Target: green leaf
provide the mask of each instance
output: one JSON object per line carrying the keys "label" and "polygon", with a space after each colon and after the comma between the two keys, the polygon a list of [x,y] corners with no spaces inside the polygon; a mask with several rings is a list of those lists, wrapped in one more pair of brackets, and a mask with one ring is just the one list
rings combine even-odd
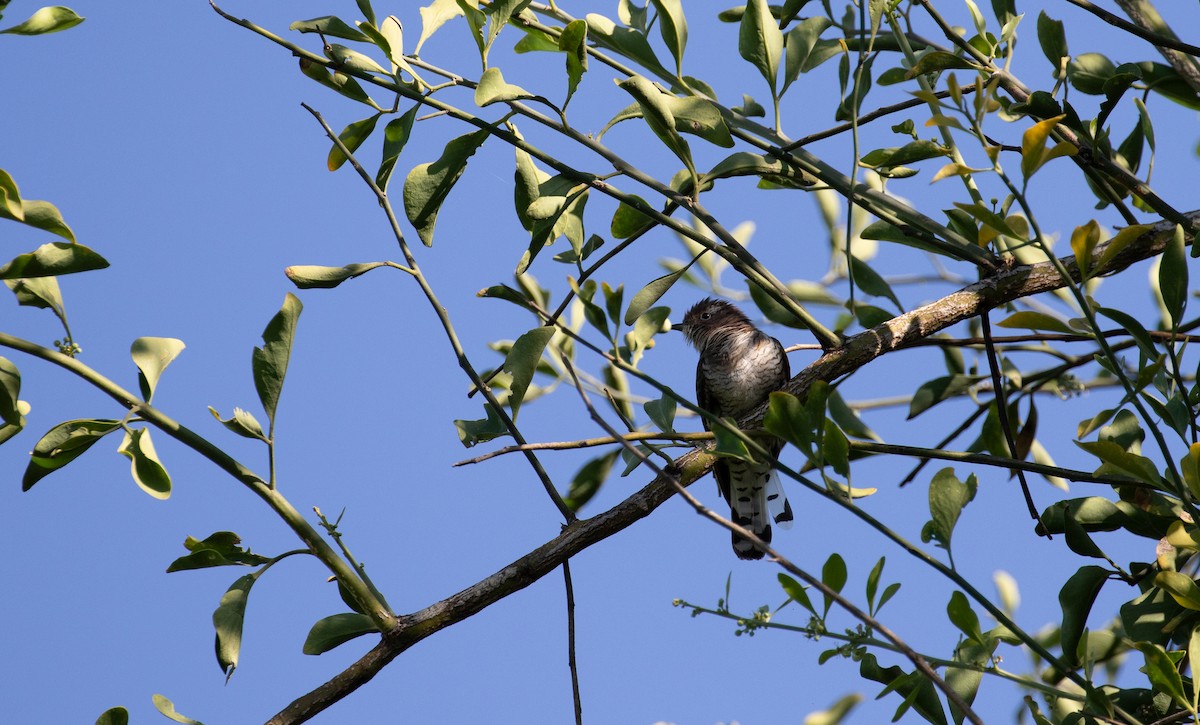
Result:
{"label": "green leaf", "polygon": [[945,713],[932,682],[916,672],[906,674],[898,665],[885,668],[880,667],[874,655],[868,652],[860,659],[860,676],[886,685],[884,693],[893,690],[906,699],[896,713],[892,721],[898,721],[910,705],[929,722],[935,725],[946,725]]}
{"label": "green leaf", "polygon": [[1176,329],[1180,324],[1187,301],[1188,291],[1188,274],[1186,245],[1184,231],[1181,225],[1176,224],[1171,240],[1166,244],[1158,273],[1158,287],[1165,307],[1168,313],[1172,329]]}
{"label": "green leaf", "polygon": [[[824,422],[824,433],[822,441],[822,457],[836,472],[844,477],[849,477],[849,444],[845,435],[833,420],[827,418]],[[875,489],[867,489],[873,494]],[[859,495],[870,495],[868,492]]]}
{"label": "green leaf", "polygon": [[956,590],[952,594],[947,607],[948,618],[955,626],[971,640],[982,645],[987,644],[981,630],[978,617],[973,611],[968,600],[962,592]]}
{"label": "green leaf", "polygon": [[571,481],[567,495],[562,499],[569,509],[576,512],[592,498],[610,474],[613,466],[619,455],[620,450],[613,450],[598,457],[591,459],[582,466]]}
{"label": "green leaf", "polygon": [[0,30],[0,34],[35,35],[54,33],[71,28],[83,22],[84,18],[78,15],[71,9],[61,6],[52,6],[39,9],[25,21],[6,29]]}
{"label": "green leaf", "polygon": [[264,442],[270,442],[256,418],[250,413],[238,407],[234,407],[232,416],[228,419],[222,419],[215,409],[209,406],[210,413],[226,428],[237,435],[248,438],[260,440]]}
{"label": "green leaf", "polygon": [[1089,277],[1089,266],[1093,252],[1099,241],[1100,233],[1099,224],[1094,220],[1090,220],[1087,224],[1075,228],[1071,234],[1070,245],[1085,280]]}
{"label": "green leaf", "polygon": [[152,701],[156,709],[167,718],[184,725],[204,725],[198,721],[178,713],[175,708],[174,704],[171,700],[160,694],[153,694]]}
{"label": "green leaf", "polygon": [[218,531],[201,540],[188,536],[183,545],[190,553],[175,560],[167,569],[167,574],[179,571],[222,566],[258,566],[268,562],[271,558],[255,554],[241,546],[241,539],[236,533],[229,531]]}
{"label": "green leaf", "polygon": [[399,81],[399,71],[403,71],[411,76],[419,88],[428,88],[429,84],[418,74],[405,57],[403,52],[404,46],[403,29],[399,19],[390,14],[379,26],[379,30],[375,32],[370,24],[362,23],[358,24],[364,31],[371,35],[373,40],[387,55],[391,63],[391,74]]}
{"label": "green leaf", "polygon": [[24,421],[19,398],[21,379],[18,368],[8,358],[0,357],[0,418],[6,425],[24,426]]}
{"label": "green leaf", "polygon": [[1073,666],[1081,664],[1078,657],[1079,644],[1084,632],[1091,608],[1101,588],[1110,574],[1105,568],[1090,565],[1081,567],[1067,581],[1061,589],[1058,598],[1063,614],[1060,636],[1064,661]]}
{"label": "green leaf", "polygon": [[297,321],[302,309],[301,300],[288,292],[281,308],[268,323],[262,335],[263,347],[254,349],[252,356],[252,370],[256,389],[269,421],[269,426],[273,429],[276,412],[292,349]]}
{"label": "green leaf", "polygon": [[107,710],[100,715],[95,722],[95,725],[128,725],[129,721],[129,714],[127,709],[123,707],[115,707]]}
{"label": "green leaf", "polygon": [[1192,699],[1190,704],[1194,709],[1200,698],[1200,679],[1195,676],[1196,672],[1200,671],[1200,624],[1193,627],[1187,646],[1188,658],[1188,666],[1192,673],[1191,681],[1192,687]]}
{"label": "green leaf", "polygon": [[1103,552],[1093,541],[1087,531],[1076,518],[1070,505],[1066,504],[1063,511],[1064,519],[1064,531],[1067,545],[1074,553],[1084,556],[1102,559],[1106,558]]}
{"label": "green leaf", "polygon": [[433,0],[429,6],[419,8],[422,21],[422,32],[417,45],[412,53],[419,56],[422,45],[446,22],[455,17],[462,16],[464,12],[455,0]]}
{"label": "green leaf", "polygon": [[671,96],[662,92],[649,80],[638,74],[617,83],[618,86],[633,96],[642,114],[643,119],[652,131],[684,164],[694,179],[697,176],[690,148],[687,142],[678,131],[675,118],[668,100]]}
{"label": "green leaf", "polygon": [[[353,152],[361,146],[373,131],[381,114],[377,113],[370,117],[351,123],[339,134],[339,138],[350,152]],[[327,158],[327,168],[331,171],[337,171],[348,159],[335,142],[331,148]]]}
{"label": "green leaf", "polygon": [[915,391],[911,400],[907,419],[911,420],[935,405],[961,393],[980,381],[983,377],[972,375],[952,375],[935,378],[923,384]]}
{"label": "green leaf", "polygon": [[773,16],[766,0],[749,0],[740,25],[738,49],[741,56],[757,68],[769,85],[773,97],[777,97],[779,63],[783,52],[783,36]]}
{"label": "green leaf", "polygon": [[221,599],[219,605],[212,615],[216,641],[215,648],[218,663],[227,680],[231,677],[238,664],[246,606],[250,590],[263,570],[242,576],[231,585]]}
{"label": "green leaf", "polygon": [[[717,442],[712,452],[719,456],[733,458],[753,463],[754,459],[748,448],[743,440],[723,426],[714,424],[711,429]],[[726,422],[733,426],[734,421],[725,418]]]}
{"label": "green leaf", "polygon": [[324,86],[331,89],[352,100],[368,105],[377,110],[381,110],[379,106],[371,99],[353,77],[339,71],[332,71],[324,65],[306,58],[299,58],[299,65],[300,69],[304,75]]}
{"label": "green leaf", "polygon": [[504,362],[502,369],[512,375],[508,402],[512,410],[512,417],[516,419],[520,406],[544,351],[555,331],[553,327],[539,326],[523,334],[515,341]]}
{"label": "green leaf", "polygon": [[478,420],[469,420],[457,419],[453,421],[464,447],[470,448],[477,444],[489,441],[510,432],[491,405],[485,404],[484,409],[486,417]]}
{"label": "green leaf", "polygon": [[389,265],[384,262],[373,262],[369,263],[356,263],[338,267],[311,265],[295,265],[285,268],[284,273],[299,289],[309,289],[316,288],[325,289],[337,287],[343,282],[357,277],[371,270]]}
{"label": "green leaf", "polygon": [[977,480],[974,474],[969,475],[965,482],[958,480],[952,467],[942,469],[935,474],[929,485],[929,506],[932,518],[927,529],[922,531],[922,540],[927,542],[932,539],[945,548],[950,549],[953,531],[964,507],[974,499],[977,489]]}
{"label": "green leaf", "polygon": [[852,254],[848,258],[854,284],[867,295],[886,298],[895,304],[897,310],[904,311],[903,306],[891,288],[881,275],[864,262]]}
{"label": "green leaf", "polygon": [[996,326],[1012,329],[1042,330],[1074,335],[1080,334],[1080,332],[1059,319],[1048,314],[1031,311],[1019,311],[998,322]]}
{"label": "green leaf", "polygon": [[677,77],[682,77],[682,61],[688,38],[688,29],[681,0],[649,0],[657,10],[659,29],[665,44],[675,60]]}
{"label": "green leaf", "polygon": [[477,106],[483,107],[495,103],[534,98],[534,94],[518,86],[505,82],[500,69],[496,67],[490,67],[482,74],[475,89],[474,100]]}
{"label": "green leaf", "polygon": [[1167,592],[1179,605],[1187,609],[1200,611],[1200,588],[1190,576],[1179,572],[1169,571],[1162,571],[1157,574],[1154,581],[1155,585]]}
{"label": "green leaf", "polygon": [[1027,237],[1013,229],[1005,218],[980,204],[967,204],[955,202],[955,206],[994,231],[1009,237],[1017,239],[1024,239]]}
{"label": "green leaf", "polygon": [[455,138],[446,145],[440,158],[435,162],[421,164],[412,169],[404,182],[403,199],[406,216],[416,229],[419,237],[426,246],[431,246],[438,213],[449,193],[466,168],[467,162],[488,136],[488,132],[482,130]]}
{"label": "green leaf", "polygon": [[823,15],[815,15],[800,22],[787,33],[785,63],[785,75],[781,95],[797,79],[801,73],[810,69],[808,65],[813,56],[814,48],[818,48],[819,36],[832,25],[831,21]]}
{"label": "green leaf", "polygon": [[289,26],[289,30],[304,33],[318,33],[327,37],[335,37],[353,41],[367,43],[371,40],[360,31],[349,25],[336,16],[324,16],[317,18],[294,22]]}
{"label": "green leaf", "polygon": [[369,74],[390,75],[385,69],[369,56],[339,44],[327,44],[324,49],[325,56],[332,60],[337,68]]}
{"label": "green leaf", "polygon": [[808,596],[805,588],[801,584],[791,577],[783,573],[779,573],[777,576],[779,583],[790,598],[795,601],[815,616],[817,613]]}
{"label": "green leaf", "polygon": [[921,56],[915,65],[904,74],[908,80],[920,75],[951,69],[976,69],[974,65],[963,57],[944,51],[930,51]]}
{"label": "green leaf", "polygon": [[1164,485],[1155,465],[1150,459],[1127,451],[1115,442],[1104,440],[1090,442],[1075,441],[1076,445],[1094,455],[1102,461],[1114,467],[1138,480],[1156,487],[1160,487]]}
{"label": "green leaf", "polygon": [[765,430],[795,446],[809,457],[813,458],[814,423],[806,408],[796,396],[780,391],[770,393],[768,407],[763,423]]}
{"label": "green leaf", "polygon": [[[668,433],[674,432],[673,424],[677,410],[677,401],[665,394],[662,398],[648,401],[642,406],[652,422],[662,431]],[[1196,448],[1200,448],[1199,443]]]}
{"label": "green leaf", "polygon": [[80,419],[67,421],[59,424],[46,433],[35,445],[22,482],[22,490],[28,491],[36,482],[74,460],[107,434],[120,428],[120,421],[104,419]]}
{"label": "green leaf", "polygon": [[1040,46],[1046,57],[1054,68],[1056,78],[1061,65],[1061,58],[1069,56],[1069,53],[1064,28],[1062,21],[1052,19],[1044,11],[1040,11],[1037,22],[1037,32]]}
{"label": "green leaf", "polygon": [[[610,232],[615,239],[625,239],[644,229],[657,223],[654,219],[648,216],[636,208],[622,201],[614,213],[610,226]],[[636,195],[630,195],[644,206],[650,206],[644,199]]]}
{"label": "green leaf", "polygon": [[143,491],[155,498],[162,500],[169,498],[171,491],[171,478],[158,458],[151,439],[149,429],[145,428],[128,429],[117,452],[131,459],[131,473],[134,480]]}
{"label": "green leaf", "polygon": [[[1139,641],[1133,643],[1135,648],[1143,653],[1145,662],[1144,670],[1154,688],[1170,696],[1176,703],[1185,707],[1191,707],[1191,702],[1185,692],[1181,676],[1173,659],[1169,657],[1163,648],[1157,644],[1150,642]],[[1160,576],[1164,574],[1178,574],[1175,572],[1161,572]]]}
{"label": "green leaf", "polygon": [[[821,582],[834,592],[840,594],[847,580],[847,569],[844,559],[836,552],[829,556],[822,568]],[[832,598],[827,594],[823,593],[824,601],[822,619],[826,617],[833,602]]]}
{"label": "green leaf", "polygon": [[4,170],[0,168],[0,209],[4,210],[6,216],[17,221],[24,222],[24,212],[19,189],[14,179]]}
{"label": "green leaf", "polygon": [[925,140],[916,140],[908,143],[901,147],[893,147],[873,150],[862,156],[860,160],[862,165],[873,168],[882,168],[893,167],[948,155],[948,148],[933,141]]}
{"label": "green leaf", "polygon": [[183,341],[173,338],[149,337],[140,337],[134,341],[131,347],[131,356],[139,371],[139,385],[144,401],[150,402],[161,374],[185,347]]}
{"label": "green leaf", "polygon": [[342,613],[320,619],[312,627],[303,645],[303,653],[309,655],[318,655],[331,650],[346,642],[363,635],[379,632],[369,617],[358,613]]}
{"label": "green leaf", "polygon": [[633,296],[624,316],[624,323],[628,325],[632,324],[661,298],[679,278],[686,273],[688,267],[685,267],[655,279],[648,283]]}
{"label": "green leaf", "polygon": [[1116,74],[1116,67],[1107,57],[1098,53],[1086,53],[1073,57],[1067,65],[1067,77],[1075,88],[1083,93],[1091,95],[1100,95],[1104,94],[1105,83]]}
{"label": "green leaf", "polygon": [[563,27],[557,42],[557,48],[566,54],[566,68],[568,79],[568,89],[566,98],[563,104],[564,109],[568,105],[588,67],[587,40],[587,21],[577,19],[572,21]]}
{"label": "green leaf", "polygon": [[1188,452],[1184,455],[1179,464],[1185,483],[1195,498],[1200,499],[1200,443],[1193,443],[1189,448]]}
{"label": "green leaf", "polygon": [[490,19],[482,55],[485,67],[487,63],[488,52],[501,31],[509,22],[512,16],[519,14],[532,0],[492,0],[487,7],[486,12]]}
{"label": "green leaf", "polygon": [[607,48],[635,61],[653,74],[665,76],[673,75],[659,62],[644,33],[632,28],[618,26],[610,18],[594,13],[589,13],[585,17],[590,36],[598,45]]}
{"label": "green leaf", "polygon": [[30,253],[22,254],[0,267],[0,279],[10,280],[14,279],[64,275],[107,268],[110,264],[101,256],[87,247],[73,243],[54,242],[45,244]]}

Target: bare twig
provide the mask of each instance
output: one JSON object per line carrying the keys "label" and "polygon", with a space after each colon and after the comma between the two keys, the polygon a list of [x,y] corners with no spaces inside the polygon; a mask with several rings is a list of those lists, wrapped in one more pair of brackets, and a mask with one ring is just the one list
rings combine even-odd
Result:
{"label": "bare twig", "polygon": [[571,573],[570,572],[569,559],[564,561],[562,566],[564,577],[566,595],[567,617],[568,651],[568,662],[571,678],[575,720],[576,725],[583,725],[580,687],[576,656],[575,617],[575,603]]}

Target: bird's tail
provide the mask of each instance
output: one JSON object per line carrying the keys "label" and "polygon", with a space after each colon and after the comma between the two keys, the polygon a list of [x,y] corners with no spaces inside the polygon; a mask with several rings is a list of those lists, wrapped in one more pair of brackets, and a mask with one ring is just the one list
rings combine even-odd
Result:
{"label": "bird's tail", "polygon": [[[783,528],[791,528],[793,514],[776,473],[773,469],[747,465],[730,466],[729,500],[732,521],[749,530],[765,543],[772,542],[772,522]],[[732,544],[735,554],[742,559],[761,559],[764,555],[750,541],[735,532],[732,536]]]}

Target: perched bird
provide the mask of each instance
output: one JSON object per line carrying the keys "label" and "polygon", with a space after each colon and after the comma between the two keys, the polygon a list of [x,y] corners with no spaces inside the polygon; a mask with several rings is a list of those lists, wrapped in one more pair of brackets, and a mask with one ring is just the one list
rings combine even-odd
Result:
{"label": "perched bird", "polygon": [[[697,401],[700,407],[717,416],[738,420],[766,400],[770,392],[780,389],[790,377],[790,366],[781,342],[757,329],[739,309],[725,301],[706,298],[695,304],[672,329],[680,331],[699,354],[696,376]],[[776,473],[768,463],[754,464],[722,457],[713,466],[719,490],[730,506],[732,521],[750,530],[766,543],[772,540],[772,521],[784,528],[790,527],[793,515]],[[735,532],[731,541],[736,555],[743,559],[760,559],[764,554]],[[784,444],[776,439],[767,446],[776,457]],[[711,430],[709,420],[704,420],[704,429]]]}

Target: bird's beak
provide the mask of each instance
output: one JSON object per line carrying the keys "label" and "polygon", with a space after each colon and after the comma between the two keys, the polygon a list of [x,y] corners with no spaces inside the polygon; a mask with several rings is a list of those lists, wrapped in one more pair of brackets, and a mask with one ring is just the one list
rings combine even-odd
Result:
{"label": "bird's beak", "polygon": [[686,332],[686,325],[682,323],[676,323],[671,326],[672,331]]}

